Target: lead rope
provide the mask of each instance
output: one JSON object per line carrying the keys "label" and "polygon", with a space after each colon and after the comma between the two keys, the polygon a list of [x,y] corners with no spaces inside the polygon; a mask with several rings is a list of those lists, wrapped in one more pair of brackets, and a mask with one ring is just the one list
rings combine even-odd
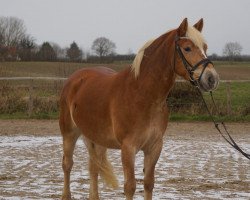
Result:
{"label": "lead rope", "polygon": [[[197,85],[196,87],[197,89],[198,90],[201,97],[204,105],[205,105],[206,109],[209,114],[210,117],[213,122],[215,127],[223,138],[234,148],[244,156],[248,159],[250,160],[250,154],[248,154],[241,149],[234,140],[229,133],[225,124],[223,121],[219,122],[216,121],[213,116],[211,112],[208,107],[208,106],[200,89]],[[210,92],[210,96],[211,98],[217,114],[220,115],[219,111],[215,103],[213,95],[211,91]],[[219,127],[221,124],[224,129],[228,138],[224,135]]]}
{"label": "lead rope", "polygon": [[[206,68],[208,63],[212,63],[210,60],[206,59],[204,59],[196,64],[197,65],[193,66],[187,61],[180,48],[177,42],[179,39],[179,37],[177,35],[175,38],[175,43],[174,62],[174,68],[175,70],[176,58],[176,51],[177,51],[185,67],[189,74],[191,80],[190,81],[192,85],[194,85],[197,89],[200,95],[208,113],[209,113],[209,115],[214,124],[215,128],[217,129],[219,133],[225,140],[228,143],[245,157],[250,160],[250,154],[248,154],[241,149],[234,140],[229,133],[225,124],[223,121],[219,122],[216,121],[213,116],[210,110],[209,109],[207,104],[204,98],[201,90],[199,87],[198,81],[200,80],[201,77]],[[206,64],[205,65],[200,76],[197,82],[193,77],[193,69],[190,70],[188,66],[197,68],[197,67],[202,64]],[[210,95],[217,114],[220,115],[219,111],[215,103],[212,92],[210,90]],[[228,138],[224,135],[219,127],[221,124],[224,129]]]}

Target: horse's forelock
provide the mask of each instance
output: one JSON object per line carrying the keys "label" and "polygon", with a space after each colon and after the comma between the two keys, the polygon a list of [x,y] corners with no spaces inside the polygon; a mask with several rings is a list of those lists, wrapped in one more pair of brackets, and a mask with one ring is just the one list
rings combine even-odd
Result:
{"label": "horse's forelock", "polygon": [[203,50],[204,45],[206,42],[203,36],[200,31],[199,31],[195,28],[193,26],[189,26],[186,33],[186,37],[188,37],[199,49]]}

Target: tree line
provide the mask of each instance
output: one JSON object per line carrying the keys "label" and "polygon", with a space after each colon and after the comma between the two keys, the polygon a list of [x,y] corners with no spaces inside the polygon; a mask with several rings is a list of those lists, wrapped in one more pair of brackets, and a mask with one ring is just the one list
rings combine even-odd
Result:
{"label": "tree line", "polygon": [[35,38],[28,34],[23,20],[15,17],[0,17],[0,61],[6,61],[10,60],[14,61],[18,60],[27,61],[65,61],[80,62],[90,60],[94,62],[99,60],[103,61],[107,60],[112,61],[114,56],[121,57],[115,53],[116,44],[109,39],[104,37],[99,37],[94,40],[91,48],[93,53],[88,52],[84,52],[78,45],[74,40],[69,46],[65,48],[61,48],[58,44],[51,42],[46,41],[39,45],[35,43]]}
{"label": "tree line", "polygon": [[[132,60],[136,56],[131,51],[124,55],[120,55],[116,53],[116,44],[108,38],[104,37],[99,37],[94,40],[91,47],[92,52],[84,52],[78,45],[74,40],[68,47],[64,48],[55,43],[46,41],[39,45],[35,43],[35,38],[27,33],[27,30],[23,20],[15,17],[0,17],[0,61],[7,61],[9,60],[16,61],[20,60],[25,61],[54,61],[87,62],[109,62],[125,60]],[[241,53],[243,48],[239,43],[235,42],[229,42],[224,47],[222,56],[215,54],[208,56],[213,60],[225,60],[250,61],[250,56],[248,55],[242,56]]]}

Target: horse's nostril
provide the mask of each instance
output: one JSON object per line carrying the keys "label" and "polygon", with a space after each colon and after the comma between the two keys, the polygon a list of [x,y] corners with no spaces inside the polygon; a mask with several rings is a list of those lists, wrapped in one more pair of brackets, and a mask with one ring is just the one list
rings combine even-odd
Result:
{"label": "horse's nostril", "polygon": [[211,74],[208,78],[208,82],[209,86],[213,86],[215,84],[215,80],[213,76]]}

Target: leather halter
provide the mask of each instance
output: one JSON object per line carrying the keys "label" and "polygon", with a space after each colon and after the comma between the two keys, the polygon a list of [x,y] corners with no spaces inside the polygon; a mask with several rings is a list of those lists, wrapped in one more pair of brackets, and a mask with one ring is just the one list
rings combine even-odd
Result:
{"label": "leather halter", "polygon": [[[180,47],[177,43],[177,41],[181,39],[180,37],[176,36],[175,43],[175,48],[179,55],[185,67],[188,72],[190,77],[190,81],[192,85],[198,86],[198,84],[200,81],[205,70],[209,63],[210,64],[214,65],[213,64],[211,60],[207,58],[205,58],[201,60],[197,63],[194,65],[190,64],[186,58],[185,57]],[[202,65],[203,68],[201,73],[198,79],[199,80],[195,80],[193,76],[195,70]],[[174,64],[175,66],[175,62],[174,60]]]}
{"label": "leather halter", "polygon": [[[223,121],[216,121],[210,110],[206,101],[199,86],[199,83],[204,72],[209,63],[213,65],[213,63],[207,58],[203,59],[193,66],[187,61],[180,47],[177,43],[177,41],[181,38],[177,36],[176,35],[175,44],[175,52],[177,51],[185,67],[188,72],[190,77],[190,81],[197,89],[201,97],[206,109],[209,114],[210,117],[213,122],[215,127],[219,133],[225,140],[228,143],[235,149],[245,157],[250,160],[250,154],[246,153],[235,141],[229,133],[225,124]],[[198,79],[199,80],[195,80],[193,76],[194,72],[201,64],[203,67],[203,69]],[[212,104],[214,107],[216,112],[220,117],[220,113],[216,105],[211,91],[210,90],[210,94],[213,104]],[[176,62],[176,57],[174,52],[174,69]],[[220,127],[221,125],[222,129],[221,131]],[[224,134],[223,131],[222,131],[224,128]]]}

